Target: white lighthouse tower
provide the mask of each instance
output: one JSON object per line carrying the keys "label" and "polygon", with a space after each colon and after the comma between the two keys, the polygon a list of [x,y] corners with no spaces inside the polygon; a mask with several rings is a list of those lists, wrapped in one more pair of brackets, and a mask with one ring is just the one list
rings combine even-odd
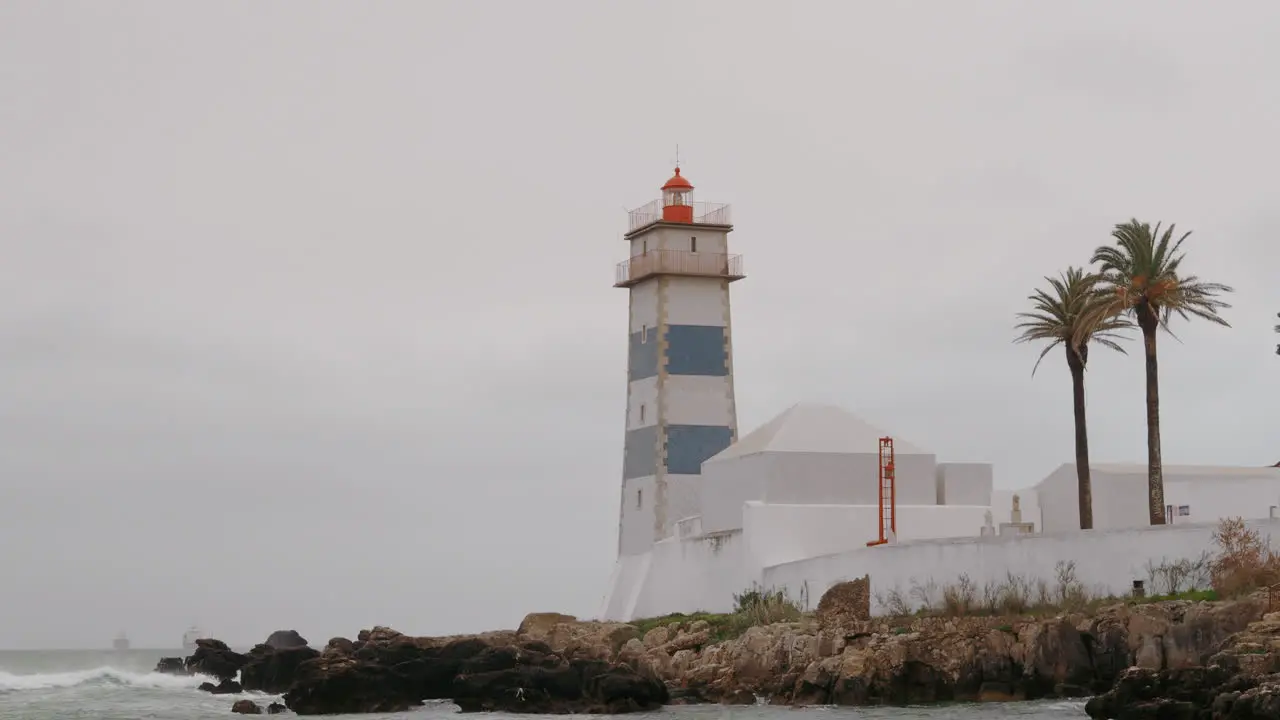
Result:
{"label": "white lighthouse tower", "polygon": [[643,555],[656,542],[671,535],[678,520],[700,514],[698,481],[702,462],[729,446],[737,437],[732,356],[729,283],[744,277],[741,258],[728,252],[727,238],[732,229],[729,205],[693,202],[693,187],[678,168],[662,188],[662,198],[630,212],[627,240],[631,257],[618,265],[615,285],[630,292],[627,412],[619,530],[619,556]]}

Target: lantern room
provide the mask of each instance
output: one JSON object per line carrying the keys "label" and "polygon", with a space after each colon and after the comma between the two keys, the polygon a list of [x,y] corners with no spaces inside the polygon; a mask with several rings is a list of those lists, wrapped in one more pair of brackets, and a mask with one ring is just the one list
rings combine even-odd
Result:
{"label": "lantern room", "polygon": [[692,194],[694,187],[681,173],[679,166],[674,169],[674,174],[661,189],[663,193],[662,199],[663,205],[662,219],[669,222],[694,223],[694,218]]}

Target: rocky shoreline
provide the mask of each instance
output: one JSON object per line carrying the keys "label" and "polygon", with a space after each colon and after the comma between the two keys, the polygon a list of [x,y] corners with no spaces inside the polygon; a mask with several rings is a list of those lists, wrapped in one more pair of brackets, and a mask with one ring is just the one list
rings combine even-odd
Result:
{"label": "rocky shoreline", "polygon": [[1280,717],[1280,613],[1265,615],[1266,598],[1256,597],[1230,602],[1175,601],[1107,606],[1093,613],[1034,618],[967,617],[855,620],[831,614],[748,628],[740,636],[717,642],[707,621],[676,618],[642,633],[635,625],[584,621],[553,613],[530,614],[517,630],[456,637],[411,637],[383,627],[363,631],[353,640],[335,638],[317,651],[294,632],[277,633],[245,654],[236,653],[217,640],[202,640],[191,658],[163,660],[157,670],[208,675],[219,681],[205,686],[211,692],[257,691],[282,695],[283,702],[267,712],[290,710],[300,715],[402,711],[430,700],[452,700],[465,712],[498,710],[531,713],[621,713],[654,709],[662,705],[698,703],[854,706],[1093,697],[1087,713],[1101,720],[1164,719],[1245,720]]}

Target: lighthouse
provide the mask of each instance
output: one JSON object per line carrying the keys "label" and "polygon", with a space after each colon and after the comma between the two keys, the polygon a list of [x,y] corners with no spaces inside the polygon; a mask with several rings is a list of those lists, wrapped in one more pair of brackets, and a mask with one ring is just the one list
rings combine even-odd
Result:
{"label": "lighthouse", "polygon": [[703,462],[737,440],[730,315],[730,282],[744,278],[741,256],[729,254],[728,236],[732,229],[729,205],[693,201],[694,185],[677,168],[661,189],[661,198],[629,212],[629,226],[624,238],[629,245],[629,258],[618,265],[614,285],[629,291],[629,328],[626,418],[619,529],[619,556],[647,553],[654,543],[671,535],[678,521],[700,514],[699,478]]}

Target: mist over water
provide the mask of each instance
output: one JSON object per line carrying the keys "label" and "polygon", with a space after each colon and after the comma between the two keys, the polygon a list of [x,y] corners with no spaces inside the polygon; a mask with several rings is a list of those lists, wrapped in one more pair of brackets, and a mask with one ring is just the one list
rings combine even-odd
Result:
{"label": "mist over water", "polygon": [[[233,701],[247,697],[264,706],[279,697],[257,693],[214,696],[196,689],[209,678],[172,676],[150,672],[161,657],[185,654],[180,650],[132,650],[128,651],[0,651],[0,718],[28,720],[141,720],[145,718],[165,718],[175,720],[207,720],[228,718]],[[745,720],[774,720],[784,717],[796,719],[799,712],[813,720],[847,718],[878,720],[977,720],[1013,718],[1044,720],[1084,717],[1082,702],[967,705],[921,708],[811,708],[800,710],[767,706],[742,707],[698,706],[669,707],[660,712],[633,716],[669,720],[718,720],[724,717]],[[352,716],[370,720],[411,717],[416,720],[457,715],[457,708],[449,703],[432,703],[408,713]],[[485,718],[507,717],[497,712]]]}

